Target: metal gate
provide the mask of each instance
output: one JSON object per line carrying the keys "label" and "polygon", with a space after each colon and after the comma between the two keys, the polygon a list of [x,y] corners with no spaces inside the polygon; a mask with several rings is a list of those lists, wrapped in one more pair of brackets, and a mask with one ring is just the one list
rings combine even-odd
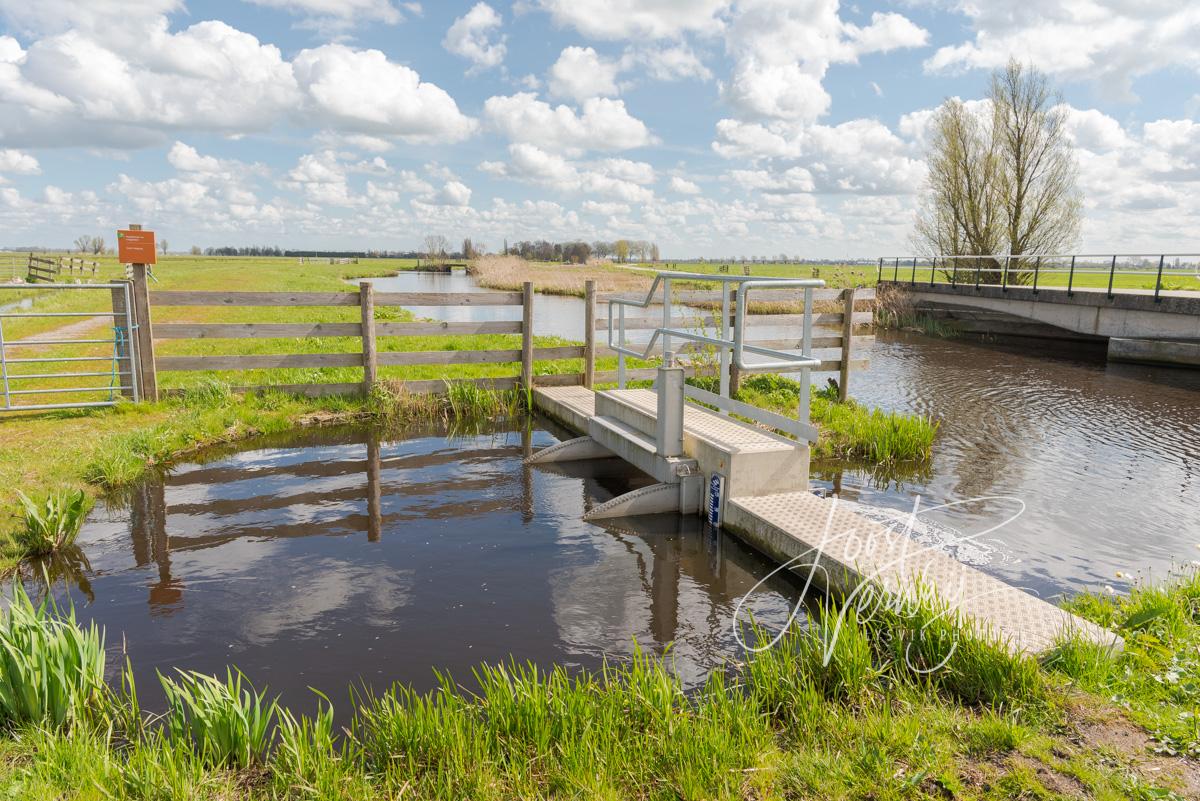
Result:
{"label": "metal gate", "polygon": [[[101,407],[115,405],[122,396],[139,401],[135,332],[137,327],[129,282],[102,284],[53,284],[0,286],[0,411]],[[59,293],[88,293],[95,296],[99,307],[91,310],[38,311],[38,304],[51,300]],[[34,333],[28,331],[30,320],[60,319],[62,324]],[[74,308],[76,304],[48,304],[55,308]],[[57,397],[66,399],[62,402],[51,402]],[[27,296],[16,297],[18,291]]]}

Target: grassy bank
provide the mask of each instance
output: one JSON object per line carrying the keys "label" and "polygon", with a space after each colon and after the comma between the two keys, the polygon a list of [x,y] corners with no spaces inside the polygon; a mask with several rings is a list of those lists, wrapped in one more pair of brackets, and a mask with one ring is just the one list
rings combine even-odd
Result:
{"label": "grassy bank", "polygon": [[[919,415],[907,415],[865,407],[852,399],[839,403],[835,392],[827,389],[813,391],[810,398],[810,419],[820,429],[820,438],[812,452],[817,458],[838,458],[864,462],[877,467],[904,462],[924,462],[930,458],[938,427],[935,421]],[[780,375],[760,374],[745,377],[734,397],[738,400],[791,417],[796,416],[801,385],[798,381]],[[698,386],[713,392],[717,392],[717,379],[708,375],[689,379]]]}
{"label": "grassy bank", "polygon": [[[900,614],[815,611],[807,630],[792,629],[774,646],[712,677],[696,693],[684,694],[665,662],[644,654],[591,675],[517,664],[478,667],[479,693],[466,696],[447,675],[439,690],[423,696],[398,685],[379,696],[359,691],[324,702],[315,717],[293,715],[236,672],[213,678],[187,673],[162,678],[170,702],[164,716],[155,718],[139,707],[135,686],[105,686],[103,633],[29,604],[21,595],[0,618],[0,642],[22,642],[25,664],[69,663],[75,670],[51,672],[43,688],[28,686],[11,662],[0,668],[0,684],[27,690],[20,705],[0,703],[0,789],[11,798],[200,799],[588,798],[937,799],[1085,798],[1184,799],[1200,788],[1196,763],[1155,750],[1184,748],[1185,740],[1151,739],[1116,705],[1085,686],[1096,676],[1108,677],[1102,691],[1122,693],[1135,719],[1147,698],[1125,667],[1151,670],[1196,644],[1197,625],[1190,611],[1200,585],[1191,576],[1154,593],[1179,613],[1153,646],[1142,636],[1144,598],[1080,601],[1080,606],[1123,614],[1130,647],[1122,657],[1088,654],[1086,670],[1070,647],[1044,665],[1014,655],[938,617],[930,604]],[[330,708],[334,703],[354,706],[353,723],[343,732],[334,732]],[[1180,669],[1186,681],[1200,680],[1192,664]]]}

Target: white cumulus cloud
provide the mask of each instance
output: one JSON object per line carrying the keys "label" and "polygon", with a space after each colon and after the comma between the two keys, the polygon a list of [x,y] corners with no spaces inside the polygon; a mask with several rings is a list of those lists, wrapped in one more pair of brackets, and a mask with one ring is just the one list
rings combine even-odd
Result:
{"label": "white cumulus cloud", "polygon": [[504,60],[506,53],[505,38],[501,36],[493,40],[493,35],[502,25],[502,19],[499,13],[485,2],[479,2],[464,15],[456,19],[449,28],[443,40],[443,46],[447,51],[466,59],[472,63],[472,70],[480,71],[499,66]]}
{"label": "white cumulus cloud", "polygon": [[549,71],[548,88],[553,96],[581,102],[596,96],[613,96],[618,94],[617,76],[620,69],[619,61],[604,60],[592,47],[569,46],[563,50]]}
{"label": "white cumulus cloud", "polygon": [[577,153],[587,150],[623,150],[646,146],[657,142],[644,123],[629,114],[623,101],[606,98],[592,98],[584,102],[579,113],[567,105],[551,106],[531,93],[518,93],[510,96],[494,96],[485,101],[483,115],[490,125],[514,142],[527,142],[549,150]]}
{"label": "white cumulus cloud", "polygon": [[410,142],[458,142],[472,134],[476,126],[475,121],[461,113],[452,96],[434,84],[421,81],[418,73],[410,68],[390,61],[379,50],[354,50],[339,43],[299,52],[293,64],[296,77],[312,111],[333,119],[341,130],[381,136],[395,136]]}

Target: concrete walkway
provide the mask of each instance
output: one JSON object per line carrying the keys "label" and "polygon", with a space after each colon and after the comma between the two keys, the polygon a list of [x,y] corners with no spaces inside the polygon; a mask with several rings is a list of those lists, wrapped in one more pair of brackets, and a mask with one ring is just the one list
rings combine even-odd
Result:
{"label": "concrete walkway", "polygon": [[[773,475],[761,475],[762,461],[746,462],[752,469],[738,476],[736,456],[727,461],[728,495],[724,508],[723,527],[804,579],[811,573],[815,585],[847,595],[852,603],[860,598],[867,609],[875,605],[865,585],[881,589],[892,602],[917,600],[919,585],[933,590],[945,604],[971,622],[979,632],[1005,644],[1014,652],[1044,655],[1060,638],[1071,633],[1107,647],[1121,648],[1121,638],[1049,603],[859,515],[831,499],[820,498],[807,491],[807,469],[796,483],[796,462],[780,462]],[[684,434],[686,456],[700,459],[706,482],[713,467],[704,467],[706,447],[728,454],[771,452],[783,447],[802,452],[807,467],[807,450],[764,430],[689,404],[685,407]],[[537,408],[575,431],[586,434],[596,410],[596,394],[584,387],[539,388],[533,392]],[[650,390],[628,390],[616,393],[627,405],[653,409],[655,396]]]}

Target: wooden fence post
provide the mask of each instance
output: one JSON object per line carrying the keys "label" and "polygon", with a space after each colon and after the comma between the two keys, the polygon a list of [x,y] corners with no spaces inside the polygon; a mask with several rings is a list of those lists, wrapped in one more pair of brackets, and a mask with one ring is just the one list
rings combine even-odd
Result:
{"label": "wooden fence post", "polygon": [[586,388],[592,389],[594,385],[595,367],[596,297],[594,280],[586,280],[585,285],[585,335],[583,377],[583,383]]}
{"label": "wooden fence post", "polygon": [[521,386],[528,391],[532,391],[533,379],[533,331],[534,327],[533,318],[533,282],[524,282],[523,287],[522,348]]}
{"label": "wooden fence post", "polygon": [[113,334],[116,341],[115,349],[117,368],[122,375],[117,376],[118,384],[124,388],[120,391],[123,397],[133,398],[133,380],[134,382],[131,338],[135,331],[125,326],[130,320],[126,303],[126,291],[120,288],[110,289],[113,315]]}
{"label": "wooden fence post", "polygon": [[850,363],[852,352],[853,323],[855,290],[852,286],[843,290],[843,322],[839,385],[839,402],[845,402],[849,396]]}
{"label": "wooden fence post", "polygon": [[363,377],[363,395],[369,397],[377,380],[377,355],[373,287],[372,282],[362,282],[360,286],[361,328],[363,363],[364,372]]}
{"label": "wooden fence post", "polygon": [[[132,264],[132,293],[136,330],[137,355],[142,399],[153,402],[158,401],[158,393],[151,313],[148,289],[148,269],[146,264]],[[141,224],[131,224],[128,230],[135,231],[143,230]]]}

